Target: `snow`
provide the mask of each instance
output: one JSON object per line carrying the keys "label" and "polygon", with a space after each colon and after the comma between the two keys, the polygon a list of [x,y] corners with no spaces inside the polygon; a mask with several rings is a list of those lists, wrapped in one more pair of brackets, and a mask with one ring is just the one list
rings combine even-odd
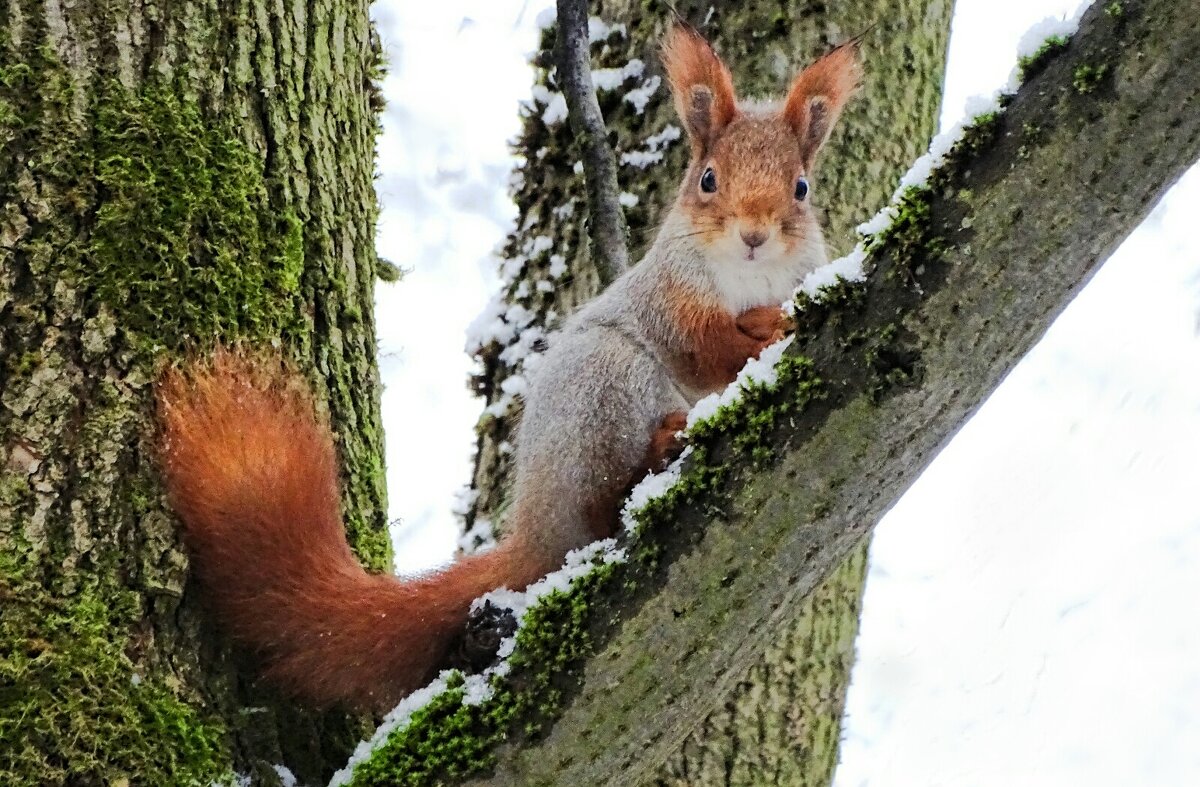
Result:
{"label": "snow", "polygon": [[500,387],[502,394],[497,400],[484,409],[484,413],[497,417],[502,417],[512,405],[517,397],[525,396],[528,389],[528,383],[525,377],[521,375],[511,375],[501,382]]}
{"label": "snow", "polygon": [[641,59],[633,58],[623,68],[594,69],[591,73],[594,88],[598,91],[604,90],[609,91],[616,89],[629,79],[635,79],[641,76],[645,69],[645,64]]}
{"label": "snow", "polygon": [[[807,274],[797,292],[802,293],[815,300],[820,300],[822,288],[834,285],[841,279],[851,282],[863,281],[866,274],[864,267],[867,254],[860,242],[849,254],[835,260]],[[794,300],[785,304],[785,308],[794,310]]]}
{"label": "snow", "polygon": [[535,345],[546,337],[545,329],[538,326],[530,325],[517,336],[516,341],[506,347],[501,351],[499,358],[510,367],[515,367],[533,353]]}
{"label": "snow", "polygon": [[464,516],[469,512],[476,502],[479,495],[479,491],[469,485],[464,485],[455,493],[451,508],[453,514],[460,517]]}
{"label": "snow", "polygon": [[628,209],[635,207],[639,203],[639,199],[637,195],[627,192],[622,191],[618,197],[619,204]]}
{"label": "snow", "polygon": [[621,154],[620,160],[623,165],[628,165],[643,169],[662,160],[663,156],[663,150],[681,137],[681,131],[679,127],[669,123],[662,131],[645,139],[643,150],[626,151]]}
{"label": "snow", "polygon": [[635,485],[622,507],[621,520],[626,531],[632,534],[638,530],[638,523],[634,515],[638,511],[646,506],[650,501],[663,495],[679,481],[683,464],[693,452],[692,446],[686,446],[679,456],[662,472],[649,474]]}
{"label": "snow", "polygon": [[549,94],[546,108],[543,112],[541,117],[543,122],[546,126],[551,127],[566,120],[568,116],[568,108],[565,98],[561,92],[553,92]]}
{"label": "snow", "polygon": [[553,248],[554,244],[553,239],[547,235],[538,235],[529,242],[527,253],[530,258],[534,258],[543,253]]}
{"label": "snow", "polygon": [[789,336],[766,347],[756,359],[750,359],[739,373],[736,379],[720,392],[708,395],[697,402],[687,414],[687,424],[689,428],[700,422],[713,416],[723,407],[734,404],[741,399],[742,392],[752,383],[770,386],[777,381],[777,365],[787,347],[793,342],[794,337]]}
{"label": "snow", "polygon": [[661,84],[661,78],[655,74],[648,79],[640,86],[627,92],[624,97],[624,100],[630,103],[639,115],[643,113],[645,108],[649,101]]}
{"label": "snow", "polygon": [[458,547],[465,554],[478,554],[494,548],[496,544],[495,533],[493,524],[489,519],[478,518],[473,526],[465,531],[458,539]]}
{"label": "snow", "polygon": [[555,254],[550,256],[550,265],[548,271],[551,277],[557,279],[562,277],[568,270],[564,256],[560,254]]}

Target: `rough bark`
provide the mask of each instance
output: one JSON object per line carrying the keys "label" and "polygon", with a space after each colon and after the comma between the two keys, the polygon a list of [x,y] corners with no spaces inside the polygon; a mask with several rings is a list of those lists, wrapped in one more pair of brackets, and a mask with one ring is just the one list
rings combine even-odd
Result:
{"label": "rough bark", "polygon": [[372,309],[375,269],[372,173],[378,102],[373,80],[379,61],[364,3],[326,0],[309,3],[111,3],[9,0],[0,6],[0,460],[0,781],[6,784],[205,784],[243,772],[264,785],[278,781],[272,765],[285,762],[305,783],[325,778],[363,731],[363,719],[305,713],[259,686],[212,626],[188,580],[188,561],[161,492],[155,465],[151,384],[161,363],[223,340],[277,344],[301,364],[321,392],[341,441],[348,530],[362,558],[378,569],[389,567]]}
{"label": "rough bark", "polygon": [[[591,614],[595,651],[566,682],[566,709],[531,738],[519,738],[501,751],[487,784],[636,784],[654,780],[661,767],[762,653],[792,609],[838,566],[1044,331],[1050,322],[1200,152],[1200,70],[1182,67],[1200,57],[1200,3],[1127,0],[1093,6],[1070,44],[1052,49],[1027,68],[1028,80],[1003,114],[981,118],[928,189],[908,194],[892,227],[872,250],[873,271],[865,286],[843,289],[831,304],[806,309],[785,382],[720,422],[702,439],[703,459],[684,467],[691,484],[656,506],[642,537],[658,545],[649,556],[610,573],[567,607],[574,615]],[[548,681],[540,670],[558,643],[550,641],[535,663],[526,661],[510,680]],[[438,725],[433,713],[420,724]]]}
{"label": "rough bark", "polygon": [[[683,3],[677,10],[712,39],[732,69],[738,90],[750,96],[779,94],[797,68],[842,40],[875,25],[864,48],[866,82],[823,156],[815,184],[817,202],[826,212],[826,231],[833,253],[846,251],[852,228],[884,203],[904,169],[921,153],[935,127],[952,4],[936,0],[895,3],[860,0],[817,8],[805,3],[716,3]],[[667,784],[827,784],[835,762],[840,718],[850,669],[866,560],[866,545],[781,627],[778,638],[664,768],[658,779]],[[564,125],[546,125],[541,102],[527,112],[517,149],[525,158],[514,193],[521,212],[504,254],[509,261],[532,257],[510,281],[505,300],[525,306],[536,315],[533,326],[549,326],[600,291],[601,281],[586,240],[584,182],[572,164],[585,154]],[[592,12],[608,24],[626,24],[626,34],[612,33],[592,47],[595,68],[623,68],[634,57],[647,64],[647,78],[629,80],[617,91],[599,93],[610,136],[617,140],[618,154],[646,150],[644,140],[671,125],[678,126],[665,86],[661,83],[640,115],[621,95],[659,74],[656,43],[674,14],[663,4],[607,0],[592,5]],[[639,204],[627,211],[636,253],[648,245],[686,165],[686,144],[681,140],[662,147],[663,159],[644,169],[627,163],[619,170],[621,189],[639,197]],[[507,445],[520,412],[481,420],[475,484],[480,496],[469,519],[501,520],[509,476]],[[493,344],[480,352],[485,368],[476,383],[492,405],[504,396],[500,384],[520,367],[499,360],[502,347]],[[553,252],[565,255],[568,272],[549,293],[537,290],[536,282],[548,279],[548,258]],[[548,39],[534,61],[542,67],[538,82],[546,86],[553,60]],[[529,245],[538,235],[553,238],[553,246],[540,256],[529,255]],[[575,209],[563,216],[562,205]]]}

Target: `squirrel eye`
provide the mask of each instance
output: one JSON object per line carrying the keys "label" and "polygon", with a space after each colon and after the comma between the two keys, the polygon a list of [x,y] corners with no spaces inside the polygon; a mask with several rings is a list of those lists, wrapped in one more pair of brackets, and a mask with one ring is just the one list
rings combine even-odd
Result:
{"label": "squirrel eye", "polygon": [[715,174],[712,168],[706,168],[700,179],[700,190],[706,193],[714,193],[717,189],[717,183]]}
{"label": "squirrel eye", "polygon": [[807,196],[809,189],[809,185],[806,179],[800,176],[796,182],[794,195],[796,200],[803,201]]}

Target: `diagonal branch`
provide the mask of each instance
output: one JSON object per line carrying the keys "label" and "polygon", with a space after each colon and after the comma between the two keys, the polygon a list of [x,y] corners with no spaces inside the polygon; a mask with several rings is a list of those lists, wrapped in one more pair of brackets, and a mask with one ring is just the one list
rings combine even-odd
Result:
{"label": "diagonal branch", "polygon": [[626,224],[619,198],[616,157],[608,141],[606,127],[596,96],[591,74],[587,6],[586,0],[557,0],[557,47],[558,75],[567,104],[571,128],[580,141],[591,225],[589,234],[592,251],[603,287],[610,283],[629,267]]}

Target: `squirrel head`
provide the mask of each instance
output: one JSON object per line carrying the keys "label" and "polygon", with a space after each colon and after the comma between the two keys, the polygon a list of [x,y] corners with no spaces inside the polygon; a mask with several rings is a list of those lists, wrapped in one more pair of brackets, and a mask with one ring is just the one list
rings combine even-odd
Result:
{"label": "squirrel head", "polygon": [[821,247],[820,230],[810,205],[811,175],[816,156],[862,76],[856,41],[837,47],[798,74],[782,102],[738,104],[729,70],[710,46],[693,28],[676,24],[663,43],[663,62],[679,115],[687,131],[691,147],[690,164],[679,194],[677,207],[692,223],[691,231],[703,252],[714,262],[756,266],[794,263]]}

